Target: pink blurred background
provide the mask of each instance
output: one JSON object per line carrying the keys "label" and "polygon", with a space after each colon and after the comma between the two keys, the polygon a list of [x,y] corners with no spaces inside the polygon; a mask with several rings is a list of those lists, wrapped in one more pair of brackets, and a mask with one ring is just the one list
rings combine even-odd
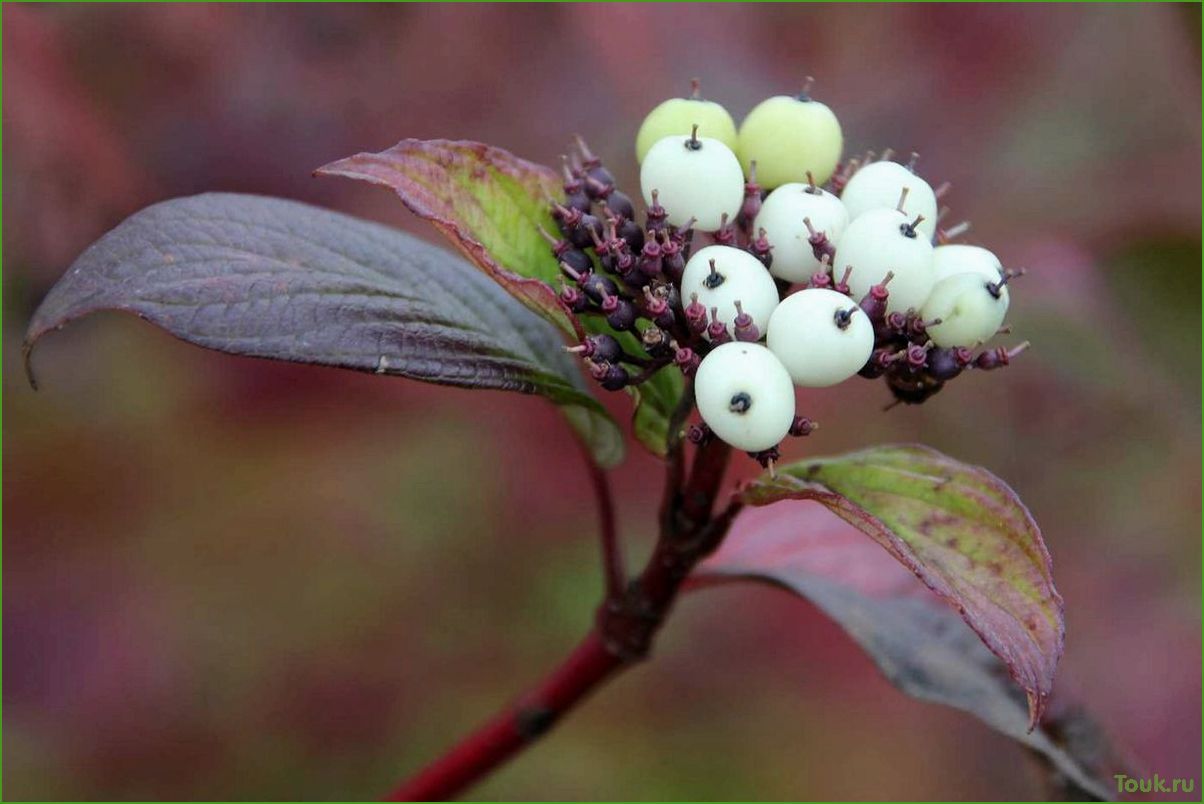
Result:
{"label": "pink blurred background", "polygon": [[[954,216],[974,221],[970,238],[1031,271],[1013,291],[1013,324],[1035,347],[1007,371],[961,379],[925,407],[882,412],[884,386],[854,382],[806,400],[824,427],[790,456],[914,439],[989,468],[1012,483],[1043,525],[1067,608],[1069,639],[1057,687],[1083,699],[1145,772],[1200,779],[1200,14],[1198,6],[566,6],[22,7],[4,6],[4,309],[4,798],[373,798],[532,681],[586,629],[600,588],[590,496],[569,432],[543,401],[208,354],[124,316],[99,315],[46,339],[34,358],[44,390],[33,394],[22,377],[18,344],[32,309],[81,249],[132,212],[157,200],[214,189],[291,196],[435,236],[384,191],[309,174],[324,162],[410,137],[476,138],[552,164],[573,132],[583,132],[629,187],[634,184],[633,131],[650,106],[701,76],[705,93],[740,116],[766,95],[795,90],[806,73],[843,121],[849,149],[918,150],[927,177],[952,181]],[[682,603],[650,661],[599,693],[541,744],[470,793],[478,799],[1010,799],[1046,795],[1023,751],[964,714],[903,698],[843,634],[809,605],[765,588],[700,592]],[[637,557],[651,542],[659,466],[636,449],[615,480],[625,502],[621,522]]]}

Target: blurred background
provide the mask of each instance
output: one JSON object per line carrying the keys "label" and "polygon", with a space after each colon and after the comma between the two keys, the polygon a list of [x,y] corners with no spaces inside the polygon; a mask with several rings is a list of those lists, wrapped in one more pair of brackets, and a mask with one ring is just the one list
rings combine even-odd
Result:
{"label": "blurred background", "polygon": [[[583,633],[600,592],[592,503],[571,435],[544,401],[209,354],[128,317],[103,313],[45,339],[34,359],[43,391],[32,393],[22,376],[19,343],[32,309],[82,249],[129,214],[157,200],[214,189],[280,195],[334,207],[436,238],[384,190],[309,175],[320,164],[412,136],[480,139],[550,165],[580,131],[629,187],[635,186],[634,131],[647,109],[701,77],[705,94],[741,116],[766,95],[795,91],[807,73],[844,124],[848,150],[917,150],[931,183],[951,180],[954,217],[973,220],[970,237],[1030,272],[1013,290],[1013,324],[1035,346],[1006,371],[963,378],[922,408],[884,412],[885,386],[858,382],[813,393],[804,404],[824,428],[788,454],[830,453],[884,441],[921,441],[1007,478],[1043,525],[1067,608],[1068,642],[1056,689],[1083,699],[1145,772],[1200,779],[1200,8],[1193,6],[589,6],[4,7],[3,352],[3,794],[6,799],[374,798],[535,679]],[[542,743],[470,793],[481,799],[1026,799],[1046,795],[1022,749],[961,713],[908,700],[816,609],[776,591],[754,586],[707,591],[683,600],[650,661],[600,692]],[[660,467],[636,449],[614,479],[624,502],[621,521],[636,558],[650,545]]]}

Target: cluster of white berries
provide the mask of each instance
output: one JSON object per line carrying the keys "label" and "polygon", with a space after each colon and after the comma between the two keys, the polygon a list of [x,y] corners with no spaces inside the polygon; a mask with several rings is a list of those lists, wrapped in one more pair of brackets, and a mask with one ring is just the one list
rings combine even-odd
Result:
{"label": "cluster of white berries", "polygon": [[637,225],[630,199],[614,187],[614,179],[583,143],[565,166],[565,203],[553,205],[563,240],[547,236],[571,284],[564,285],[560,298],[576,313],[601,315],[611,329],[638,334],[645,354],[627,354],[611,336],[594,335],[577,348],[602,386],[615,389],[639,383],[670,363],[693,377],[696,403],[705,427],[693,428],[696,441],[713,435],[769,463],[785,435],[805,435],[814,425],[795,414],[794,387],[827,387],[857,375],[886,378],[898,401],[921,402],[966,368],[991,369],[1007,363],[1020,349],[971,352],[999,332],[1009,305],[1008,281],[1013,277],[986,248],[947,242],[969,226],[940,229],[939,191],[915,173],[915,157],[908,165],[870,155],[841,164],[842,131],[833,111],[807,94],[773,97],[756,106],[738,128],[723,106],[699,98],[696,83],[692,97],[667,100],[647,115],[635,140],[647,222]]}

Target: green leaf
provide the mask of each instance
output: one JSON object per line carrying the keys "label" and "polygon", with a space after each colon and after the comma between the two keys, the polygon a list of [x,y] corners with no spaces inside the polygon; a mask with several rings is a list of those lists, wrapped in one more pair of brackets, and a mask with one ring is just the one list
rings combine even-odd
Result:
{"label": "green leaf", "polygon": [[190,343],[234,354],[333,366],[468,388],[495,389],[542,395],[560,406],[602,465],[615,465],[623,455],[622,433],[588,389],[575,361],[564,351],[559,334],[457,256],[392,229],[296,202],[237,194],[208,194],[163,202],[138,212],[87,249],[53,288],[34,315],[26,337],[26,355],[41,336],[98,309],[132,312]]}
{"label": "green leaf", "polygon": [[1063,600],[1053,585],[1051,561],[1039,530],[1026,508],[1007,485],[983,468],[963,464],[926,447],[907,445],[878,447],[833,458],[818,458],[778,469],[776,477],[763,476],[739,491],[744,502],[763,506],[783,499],[809,499],[818,501],[876,541],[942,598],[949,603],[1002,661],[1029,697],[1030,727],[1038,721],[1048,699],[1064,640]]}
{"label": "green leaf", "polygon": [[1050,781],[1071,800],[1113,799],[1110,776],[1128,768],[1111,749],[1101,728],[1084,708],[1060,692],[1040,728],[1030,731],[1028,705],[1024,693],[1010,680],[1007,668],[949,606],[930,593],[910,571],[857,530],[814,501],[788,500],[769,506],[746,509],[738,515],[719,549],[690,574],[689,589],[754,582],[778,587],[807,600],[832,619],[872,658],[885,677],[901,691],[917,699],[961,709],[1043,757]]}
{"label": "green leaf", "polygon": [[561,192],[560,181],[551,169],[519,158],[502,149],[471,141],[407,139],[380,153],[360,153],[318,168],[315,175],[348,177],[391,188],[413,213],[435,225],[476,265],[529,308],[576,339],[582,335],[580,324],[560,303],[555,287],[560,275],[558,264],[537,229],[540,225],[550,232],[557,231],[546,200]]}
{"label": "green leaf", "polygon": [[[538,231],[539,225],[554,233],[557,227],[549,212],[548,198],[561,194],[560,180],[551,169],[519,158],[502,149],[475,142],[407,139],[381,153],[361,153],[321,167],[316,174],[352,178],[391,188],[411,211],[432,223],[468,255],[477,266],[535,312],[556,325],[576,341],[584,335],[582,323],[562,306],[554,289],[560,278],[558,265]],[[637,389],[629,389],[635,405],[632,430],[640,442],[656,455],[665,455],[668,421],[682,393],[683,383],[679,370],[667,367]],[[598,321],[585,321],[585,331],[614,333]],[[637,342],[620,335],[631,354],[643,353]]]}
{"label": "green leaf", "polygon": [[[669,421],[684,391],[684,379],[678,367],[670,365],[662,369],[638,386],[629,386],[625,389],[633,401],[632,431],[637,440],[654,455],[662,458],[667,454]],[[643,355],[644,351],[639,338],[631,332],[614,332],[601,319],[589,318],[584,321],[586,329],[592,333],[607,333],[617,338],[627,353]]]}

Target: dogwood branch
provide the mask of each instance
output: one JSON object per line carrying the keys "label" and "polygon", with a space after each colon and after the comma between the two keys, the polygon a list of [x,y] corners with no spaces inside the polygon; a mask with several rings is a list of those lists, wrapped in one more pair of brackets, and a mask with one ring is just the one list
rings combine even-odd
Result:
{"label": "dogwood branch", "polygon": [[[594,626],[567,658],[531,690],[393,791],[386,801],[427,801],[453,798],[539,738],[602,683],[645,658],[689,571],[720,544],[740,506],[733,502],[715,514],[714,505],[730,455],[730,448],[717,439],[696,449],[688,480],[681,483],[683,447],[677,437],[671,443],[658,542],[644,569],[614,597],[609,595],[598,608]],[[603,534],[613,530],[613,511],[609,527],[604,513]]]}

